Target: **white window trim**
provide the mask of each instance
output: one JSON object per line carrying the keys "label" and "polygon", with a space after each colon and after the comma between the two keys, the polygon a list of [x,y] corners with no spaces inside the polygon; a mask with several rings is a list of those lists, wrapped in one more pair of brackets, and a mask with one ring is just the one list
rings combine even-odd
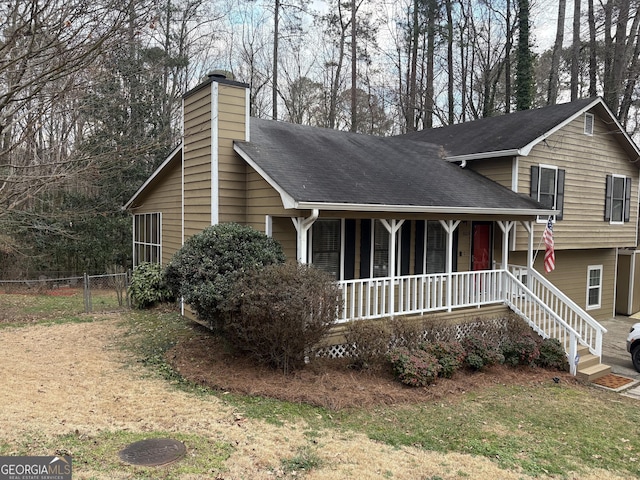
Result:
{"label": "white window trim", "polygon": [[[613,225],[624,225],[625,212],[626,208],[626,176],[618,174],[611,174],[612,181],[611,186],[611,198],[609,216],[609,223]],[[617,221],[613,220],[614,196],[614,184],[617,177],[623,180],[623,186],[622,209],[621,211],[622,215],[622,221]]]}
{"label": "white window trim", "polygon": [[[602,304],[603,273],[603,265],[589,265],[587,268],[586,293],[586,310],[590,310],[597,309],[601,308]],[[590,273],[595,270],[598,270],[600,274],[599,276],[600,282],[598,286],[590,286]],[[598,299],[597,304],[589,305],[589,293],[592,288],[598,288]]]}
{"label": "white window trim", "polygon": [[[553,209],[556,209],[557,204],[558,192],[558,172],[559,168],[555,165],[543,164],[538,164],[539,171],[538,176],[538,196],[537,201],[540,202],[540,187],[542,176],[542,169],[546,169],[555,170],[554,200]],[[548,216],[537,216],[536,221],[538,223],[546,224],[548,221]],[[552,217],[552,222],[554,225],[556,221],[556,217],[554,214]]]}
{"label": "white window trim", "polygon": [[588,136],[593,136],[594,132],[594,125],[595,119],[594,114],[590,113],[585,113],[584,124],[584,134]]}
{"label": "white window trim", "polygon": [[[137,253],[137,246],[140,245],[158,248],[158,264],[162,264],[162,212],[148,212],[146,213],[138,213],[133,215],[133,263],[134,269],[140,262]],[[153,216],[151,215],[158,215],[158,243],[154,243],[150,241],[141,241],[137,239],[136,222],[136,218],[141,217]]]}

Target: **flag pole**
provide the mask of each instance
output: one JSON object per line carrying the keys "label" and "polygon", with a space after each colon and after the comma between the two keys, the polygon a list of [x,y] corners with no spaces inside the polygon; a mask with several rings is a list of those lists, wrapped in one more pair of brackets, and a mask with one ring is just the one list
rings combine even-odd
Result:
{"label": "flag pole", "polygon": [[[543,230],[543,234],[542,234],[538,245],[535,251],[534,256],[532,262],[534,264],[537,257],[537,255],[540,249],[540,247],[544,240],[544,228]],[[546,224],[545,222],[545,227],[546,229],[546,225],[551,218],[553,216],[549,215],[547,222]]]}

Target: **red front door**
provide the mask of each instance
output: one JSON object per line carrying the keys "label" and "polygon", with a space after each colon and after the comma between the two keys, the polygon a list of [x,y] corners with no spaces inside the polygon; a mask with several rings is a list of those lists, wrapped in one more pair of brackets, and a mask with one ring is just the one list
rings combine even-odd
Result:
{"label": "red front door", "polygon": [[474,223],[472,225],[472,270],[487,270],[491,268],[491,223]]}

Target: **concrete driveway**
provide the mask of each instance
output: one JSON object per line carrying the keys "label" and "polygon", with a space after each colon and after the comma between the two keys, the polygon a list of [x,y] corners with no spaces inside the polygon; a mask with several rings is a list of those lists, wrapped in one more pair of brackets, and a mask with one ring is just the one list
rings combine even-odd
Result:
{"label": "concrete driveway", "polygon": [[612,373],[634,379],[634,383],[630,384],[628,388],[622,387],[620,394],[640,400],[640,374],[635,370],[631,361],[630,355],[626,350],[626,338],[632,325],[640,320],[631,318],[627,316],[618,315],[617,317],[599,322],[608,330],[603,339],[603,347],[602,362],[612,367]]}
{"label": "concrete driveway", "polygon": [[626,338],[632,325],[640,321],[626,316],[620,316],[599,322],[609,331],[604,336],[602,362],[612,367],[612,372],[623,376],[640,380],[640,374],[634,369],[630,355],[626,350]]}

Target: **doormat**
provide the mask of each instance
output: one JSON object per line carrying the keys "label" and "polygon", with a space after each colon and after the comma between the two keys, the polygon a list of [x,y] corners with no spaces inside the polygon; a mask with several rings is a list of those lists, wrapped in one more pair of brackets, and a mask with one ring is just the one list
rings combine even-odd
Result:
{"label": "doormat", "polygon": [[609,389],[616,390],[629,385],[634,382],[634,379],[613,374],[608,374],[591,382],[595,384]]}

